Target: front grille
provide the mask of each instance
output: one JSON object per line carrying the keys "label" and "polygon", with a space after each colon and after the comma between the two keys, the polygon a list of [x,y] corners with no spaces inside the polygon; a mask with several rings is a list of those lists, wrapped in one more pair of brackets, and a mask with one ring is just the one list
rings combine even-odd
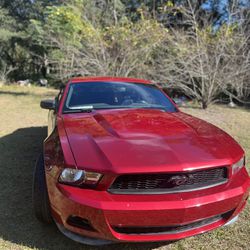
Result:
{"label": "front grille", "polygon": [[131,193],[136,194],[152,194],[184,192],[202,189],[220,185],[224,183],[228,180],[226,167],[220,167],[216,168],[196,171],[188,172],[161,174],[133,174],[122,175],[116,178],[116,179],[108,190],[112,193],[121,194],[127,194]]}
{"label": "front grille", "polygon": [[226,221],[232,214],[234,210],[218,215],[198,221],[183,225],[163,226],[153,226],[155,227],[150,226],[138,227],[134,226],[128,227],[112,226],[113,230],[119,233],[126,234],[174,234],[187,231],[205,226],[222,220]]}

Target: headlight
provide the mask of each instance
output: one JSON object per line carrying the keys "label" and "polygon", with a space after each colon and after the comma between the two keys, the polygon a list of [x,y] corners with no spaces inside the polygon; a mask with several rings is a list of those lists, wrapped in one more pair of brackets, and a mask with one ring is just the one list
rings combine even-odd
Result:
{"label": "headlight", "polygon": [[61,173],[59,178],[59,182],[62,183],[76,186],[87,185],[94,186],[98,183],[102,176],[102,174],[94,172],[92,172],[81,170],[69,168],[65,168]]}
{"label": "headlight", "polygon": [[232,165],[232,173],[234,174],[238,172],[245,164],[245,156],[243,156],[240,160]]}

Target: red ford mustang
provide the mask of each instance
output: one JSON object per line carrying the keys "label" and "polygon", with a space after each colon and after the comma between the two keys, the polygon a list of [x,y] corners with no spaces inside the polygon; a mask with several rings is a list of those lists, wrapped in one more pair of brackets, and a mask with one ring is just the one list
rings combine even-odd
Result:
{"label": "red ford mustang", "polygon": [[44,222],[55,221],[59,229],[67,236],[77,241],[88,244],[104,244],[117,241],[130,242],[175,240],[202,233],[233,222],[244,207],[248,197],[250,182],[245,166],[244,152],[237,142],[224,132],[216,127],[201,120],[181,112],[164,92],[151,82],[139,79],[104,77],[72,79],[53,101],[49,100],[41,101],[41,107],[50,110],[49,116],[48,135],[44,142],[43,152],[37,161],[34,174],[33,195],[34,210],[38,219]]}

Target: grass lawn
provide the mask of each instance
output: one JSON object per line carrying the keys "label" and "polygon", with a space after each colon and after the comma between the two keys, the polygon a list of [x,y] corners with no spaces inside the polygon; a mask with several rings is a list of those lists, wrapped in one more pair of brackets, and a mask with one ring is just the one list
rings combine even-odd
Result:
{"label": "grass lawn", "polygon": [[[80,249],[84,250],[96,248],[78,244],[68,239],[58,232],[55,226],[46,226],[39,223],[34,217],[32,212],[31,197],[32,175],[35,161],[42,147],[42,142],[46,135],[47,111],[40,109],[39,103],[42,98],[48,98],[53,96],[58,92],[54,90],[36,87],[12,87],[4,86],[0,88],[0,171],[0,249],[57,249],[61,250],[66,249]],[[109,245],[98,249],[108,249],[112,250],[121,249],[199,249],[250,249],[250,204],[241,214],[238,222],[228,227],[224,227],[205,234],[172,243],[124,244]],[[231,109],[224,106],[213,106],[205,111],[193,108],[183,108],[183,111],[208,121],[223,129],[233,136],[245,149],[247,158],[250,160],[250,110],[238,109]]]}

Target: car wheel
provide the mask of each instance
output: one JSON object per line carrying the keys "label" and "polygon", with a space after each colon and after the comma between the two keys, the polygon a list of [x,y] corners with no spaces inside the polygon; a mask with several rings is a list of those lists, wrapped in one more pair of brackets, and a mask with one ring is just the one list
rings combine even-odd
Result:
{"label": "car wheel", "polygon": [[47,188],[45,175],[44,162],[43,154],[41,154],[38,158],[36,162],[33,179],[33,188],[32,193],[33,207],[36,218],[40,221],[47,224],[52,223],[52,217],[50,211],[50,207]]}

